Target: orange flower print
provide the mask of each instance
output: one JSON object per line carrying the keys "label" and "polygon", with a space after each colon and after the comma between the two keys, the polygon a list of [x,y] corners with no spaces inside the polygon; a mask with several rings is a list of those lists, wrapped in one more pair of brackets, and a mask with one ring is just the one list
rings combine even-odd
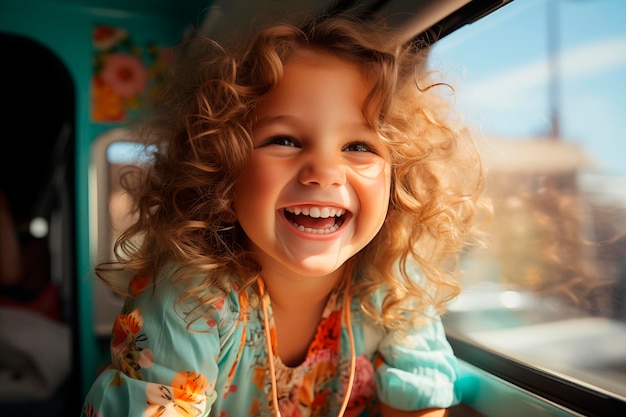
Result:
{"label": "orange flower print", "polygon": [[183,371],[177,373],[172,381],[171,386],[167,386],[153,383],[148,384],[146,388],[147,400],[148,405],[145,414],[148,417],[162,417],[197,416],[203,413],[207,406],[207,391],[214,389],[214,382],[210,384],[203,374],[190,371]]}
{"label": "orange flower print", "polygon": [[252,398],[252,403],[248,411],[248,414],[252,416],[257,416],[261,414],[262,407],[263,405],[260,399],[256,397]]}
{"label": "orange flower print", "polygon": [[96,75],[92,80],[92,119],[95,121],[122,121],[125,116],[125,112],[121,98],[116,94],[114,92],[109,85],[105,84],[101,78]]}
{"label": "orange flower print", "polygon": [[117,351],[125,350],[130,343],[135,339],[135,335],[140,331],[143,323],[143,319],[139,308],[137,308],[128,314],[119,314],[113,326],[113,335],[111,343],[112,348]]}
{"label": "orange flower print", "polygon": [[148,286],[150,282],[150,276],[146,274],[136,274],[131,280],[129,287],[130,291],[133,296],[138,296],[142,294]]}
{"label": "orange flower print", "polygon": [[374,368],[377,369],[385,363],[383,357],[379,355],[377,355],[374,361]]}
{"label": "orange flower print", "polygon": [[138,346],[138,342],[146,342],[145,335],[139,333],[142,327],[143,321],[140,309],[137,308],[128,314],[119,314],[113,325],[111,343],[110,344],[113,362],[116,368],[120,370],[130,377],[137,379],[143,379],[139,371],[142,368],[147,368],[152,366],[153,360],[153,354],[151,350],[142,348]]}
{"label": "orange flower print", "polygon": [[320,410],[327,404],[330,391],[328,390],[323,390],[316,395],[311,403],[311,407],[314,412],[319,413],[319,409]]}
{"label": "orange flower print", "polygon": [[311,367],[311,371],[305,375],[301,385],[301,389],[299,401],[302,404],[309,404],[313,415],[323,415],[328,404],[327,400],[331,392],[328,386],[330,382],[337,374],[337,363],[334,352],[328,350],[323,350],[316,353],[307,359],[305,363]]}
{"label": "orange flower print", "polygon": [[309,355],[319,351],[328,349],[337,352],[339,344],[339,339],[341,328],[341,311],[334,311],[325,319],[320,323],[314,340],[309,349]]}
{"label": "orange flower print", "polygon": [[101,73],[101,77],[106,84],[110,86],[113,91],[121,97],[127,99],[132,97],[144,91],[148,82],[148,74],[141,60],[134,56],[124,53],[111,53],[107,58]]}
{"label": "orange flower print", "polygon": [[253,377],[251,382],[255,383],[258,390],[261,390],[265,382],[266,376],[266,370],[265,366],[257,365],[253,367]]}

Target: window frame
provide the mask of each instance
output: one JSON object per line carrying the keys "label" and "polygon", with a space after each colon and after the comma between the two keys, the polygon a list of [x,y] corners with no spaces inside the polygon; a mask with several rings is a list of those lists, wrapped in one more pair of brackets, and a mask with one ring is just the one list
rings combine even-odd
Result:
{"label": "window frame", "polygon": [[[540,407],[549,415],[576,415],[591,416],[626,415],[626,399],[605,391],[597,387],[541,369],[473,342],[454,330],[446,328],[446,335],[460,363],[461,371],[461,379],[467,379],[491,386],[501,388],[502,383],[507,383],[518,389],[505,394],[498,392],[499,398],[488,397],[485,392],[475,393],[475,389],[464,386],[462,402],[478,411],[487,415],[502,415],[493,411],[493,407],[505,407],[516,411],[507,411],[507,415],[528,415],[537,411],[536,407]],[[431,46],[456,30],[468,24],[473,23],[513,1],[514,0],[474,0],[413,38],[417,45]],[[505,395],[513,403],[502,404]]]}
{"label": "window frame", "polygon": [[585,416],[593,416],[622,415],[626,412],[626,401],[610,394],[547,371],[542,370],[520,361],[509,357],[483,346],[480,346],[457,335],[454,335],[447,331],[446,335],[457,358],[515,386],[533,395]]}

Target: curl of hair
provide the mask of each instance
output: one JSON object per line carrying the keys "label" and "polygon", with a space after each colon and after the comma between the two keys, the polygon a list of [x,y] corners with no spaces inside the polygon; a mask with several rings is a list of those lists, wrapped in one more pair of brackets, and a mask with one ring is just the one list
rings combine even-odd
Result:
{"label": "curl of hair", "polygon": [[[362,109],[366,119],[391,149],[392,186],[389,210],[384,225],[376,237],[350,261],[354,272],[353,295],[360,298],[362,309],[382,326],[395,326],[405,320],[414,321],[431,311],[444,312],[446,304],[461,291],[456,277],[458,255],[472,236],[479,237],[476,220],[480,211],[487,207],[481,199],[483,180],[482,165],[470,131],[461,124],[450,101],[440,93],[443,88],[427,68],[428,51],[396,43],[382,23],[351,20],[345,16],[315,19],[301,25],[275,24],[262,30],[241,48],[228,52],[211,40],[195,37],[181,44],[164,86],[156,96],[141,134],[157,147],[152,164],[127,184],[134,198],[136,220],[115,243],[116,262],[99,265],[97,274],[126,296],[124,283],[116,284],[108,272],[121,270],[157,276],[156,271],[167,263],[179,264],[176,280],[185,285],[182,302],[199,301],[195,317],[233,288],[233,279],[240,289],[253,285],[260,273],[260,266],[243,247],[243,232],[237,225],[232,207],[233,189],[246,165],[252,146],[251,134],[254,107],[281,79],[284,66],[297,51],[309,49],[331,54],[358,66],[374,85]],[[381,312],[374,307],[371,294],[382,285],[387,289]],[[411,275],[410,267],[417,263],[424,276],[419,279]]]}

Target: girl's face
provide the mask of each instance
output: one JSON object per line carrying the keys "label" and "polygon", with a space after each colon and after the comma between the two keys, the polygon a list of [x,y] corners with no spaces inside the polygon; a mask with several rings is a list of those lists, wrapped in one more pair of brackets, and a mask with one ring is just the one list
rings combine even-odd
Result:
{"label": "girl's face", "polygon": [[256,122],[252,132],[255,147],[248,165],[235,189],[234,207],[240,224],[249,239],[249,249],[255,253],[263,269],[263,275],[280,274],[287,276],[313,277],[341,273],[340,267],[373,239],[382,226],[388,209],[391,176],[389,149],[368,126],[361,110],[365,99],[372,86],[357,67],[334,56],[312,51],[306,51],[292,58],[284,67],[284,78],[260,103],[255,111]]}

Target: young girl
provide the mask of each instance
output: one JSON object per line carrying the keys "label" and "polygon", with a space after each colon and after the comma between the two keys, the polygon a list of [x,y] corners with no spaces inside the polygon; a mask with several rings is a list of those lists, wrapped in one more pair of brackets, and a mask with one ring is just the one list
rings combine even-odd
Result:
{"label": "young girl", "polygon": [[97,274],[128,297],[123,311],[116,320],[111,343],[112,365],[97,377],[84,403],[83,416],[406,416],[441,415],[459,400],[456,363],[439,318],[447,303],[460,292],[454,276],[457,255],[473,234],[480,207],[481,165],[471,136],[456,123],[444,93],[450,93],[426,71],[426,52],[409,45],[396,45],[382,26],[330,16],[298,27],[284,24],[267,27],[242,48],[230,52],[199,36],[181,47],[179,58],[156,103],[147,134],[158,147],[148,172],[134,183],[137,220],[117,241],[118,263],[99,266]]}

